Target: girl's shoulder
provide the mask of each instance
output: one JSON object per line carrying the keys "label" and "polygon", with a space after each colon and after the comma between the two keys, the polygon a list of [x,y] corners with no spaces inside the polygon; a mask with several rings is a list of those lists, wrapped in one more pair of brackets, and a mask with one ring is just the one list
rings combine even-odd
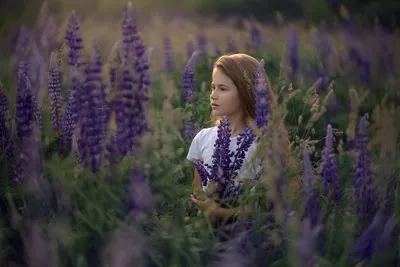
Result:
{"label": "girl's shoulder", "polygon": [[217,126],[213,126],[213,127],[204,128],[202,129],[196,134],[195,139],[205,139],[210,138],[214,135],[215,135],[217,128]]}

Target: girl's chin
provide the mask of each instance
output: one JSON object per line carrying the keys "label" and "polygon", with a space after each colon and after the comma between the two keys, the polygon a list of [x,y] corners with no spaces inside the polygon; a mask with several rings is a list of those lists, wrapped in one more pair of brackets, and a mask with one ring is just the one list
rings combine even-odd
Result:
{"label": "girl's chin", "polygon": [[217,117],[221,116],[225,115],[220,112],[213,110],[212,113],[214,116],[219,116]]}

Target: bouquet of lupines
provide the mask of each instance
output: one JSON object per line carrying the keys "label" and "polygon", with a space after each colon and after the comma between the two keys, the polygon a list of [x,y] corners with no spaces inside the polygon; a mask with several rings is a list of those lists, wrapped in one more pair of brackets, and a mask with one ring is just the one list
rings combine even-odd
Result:
{"label": "bouquet of lupines", "polygon": [[226,116],[223,116],[218,127],[217,133],[218,133],[217,139],[214,145],[214,152],[212,156],[212,165],[205,163],[201,160],[195,160],[194,165],[200,176],[204,186],[207,186],[206,192],[208,196],[213,196],[215,199],[228,197],[228,198],[237,196],[241,188],[241,183],[235,179],[243,165],[246,154],[256,137],[250,126],[247,126],[244,132],[239,135],[237,139],[237,147],[236,151],[230,151],[231,135],[231,131],[229,122]]}

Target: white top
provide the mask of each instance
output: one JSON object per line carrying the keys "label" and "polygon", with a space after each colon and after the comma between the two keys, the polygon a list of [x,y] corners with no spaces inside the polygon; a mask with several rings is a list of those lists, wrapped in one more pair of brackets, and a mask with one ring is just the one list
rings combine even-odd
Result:
{"label": "white top", "polygon": [[[212,166],[212,157],[214,150],[214,145],[217,139],[217,133],[218,127],[214,125],[214,127],[202,129],[194,138],[192,142],[188,152],[187,159],[191,160],[195,159],[200,160]],[[244,162],[241,169],[235,179],[235,185],[238,186],[240,181],[242,181],[245,179],[253,180],[258,178],[262,170],[262,167],[255,163],[249,161],[251,154],[256,150],[256,145],[254,140],[249,149],[246,153]],[[230,146],[230,151],[234,151],[238,148],[237,143],[237,136],[229,138],[231,139]],[[207,185],[203,187],[204,192],[207,188],[208,182]]]}

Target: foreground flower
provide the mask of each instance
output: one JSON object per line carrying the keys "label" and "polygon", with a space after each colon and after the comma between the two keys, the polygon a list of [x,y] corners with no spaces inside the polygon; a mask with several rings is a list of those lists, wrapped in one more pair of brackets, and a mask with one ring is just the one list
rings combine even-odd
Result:
{"label": "foreground flower", "polygon": [[195,69],[195,65],[198,58],[200,54],[200,51],[196,50],[197,51],[194,51],[185,67],[183,71],[182,78],[183,95],[184,103],[192,104],[190,103],[192,103],[194,99],[193,100],[194,95],[196,92]]}
{"label": "foreground flower", "polygon": [[361,117],[359,125],[359,133],[357,139],[356,154],[357,152],[356,167],[356,172],[354,186],[354,196],[356,208],[356,212],[361,216],[369,216],[374,213],[376,209],[375,204],[373,200],[373,185],[371,163],[371,159],[370,152],[368,147],[367,126],[367,122],[365,117]]}
{"label": "foreground flower", "polygon": [[225,197],[234,197],[238,195],[240,191],[240,184],[236,183],[235,179],[244,162],[247,153],[256,136],[253,133],[252,129],[248,126],[243,133],[240,134],[237,139],[237,143],[238,147],[236,151],[230,151],[231,134],[230,125],[226,116],[223,116],[217,130],[217,139],[214,145],[214,152],[212,156],[212,165],[206,164],[202,161],[198,160],[194,160],[194,166],[198,172],[204,186],[210,183],[207,190],[209,195],[216,193],[222,198]]}
{"label": "foreground flower", "polygon": [[328,124],[324,148],[322,154],[322,168],[323,188],[324,196],[328,198],[332,198],[334,201],[338,201],[339,197],[339,180],[337,171],[337,166],[335,156],[333,149],[332,138],[333,140],[332,126]]}
{"label": "foreground flower", "polygon": [[50,102],[51,110],[51,120],[53,131],[58,134],[59,134],[61,130],[61,110],[63,99],[62,100],[61,79],[61,74],[59,70],[57,61],[56,54],[52,52],[51,55],[48,73],[48,91],[50,98],[51,104]]}
{"label": "foreground flower", "polygon": [[256,115],[255,122],[258,128],[260,129],[267,126],[269,121],[270,113],[270,105],[269,86],[269,81],[266,80],[266,76],[264,68],[265,63],[263,59],[260,62],[257,72],[254,86],[255,90],[255,111]]}
{"label": "foreground flower", "polygon": [[319,220],[319,194],[318,189],[315,185],[315,183],[312,164],[310,158],[309,150],[306,146],[303,151],[303,190],[302,194],[303,198],[304,208],[303,218],[309,218],[313,227],[316,226]]}
{"label": "foreground flower", "polygon": [[296,250],[297,262],[296,266],[301,267],[318,267],[319,263],[317,262],[315,253],[316,245],[316,241],[319,235],[322,230],[322,226],[320,225],[313,226],[312,221],[310,218],[307,217],[302,220],[301,225],[300,234],[299,238],[296,243]]}

